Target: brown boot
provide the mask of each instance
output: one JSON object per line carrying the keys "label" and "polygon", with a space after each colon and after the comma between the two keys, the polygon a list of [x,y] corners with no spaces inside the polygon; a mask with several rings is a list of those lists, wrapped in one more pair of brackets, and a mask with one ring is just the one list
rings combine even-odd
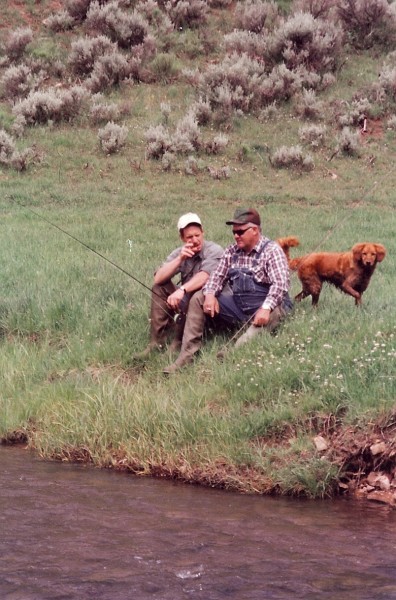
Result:
{"label": "brown boot", "polygon": [[160,351],[164,348],[165,342],[169,328],[172,326],[173,320],[172,310],[168,306],[166,302],[168,296],[176,289],[172,281],[162,285],[155,284],[152,289],[150,316],[150,341],[147,347],[141,352],[134,355],[131,360],[138,362],[147,360],[153,352]]}
{"label": "brown boot", "polygon": [[162,345],[154,342],[150,342],[146,348],[142,351],[133,355],[131,359],[135,362],[139,362],[144,361],[150,357],[150,355],[154,353],[154,352],[158,352],[162,350]]}
{"label": "brown boot", "polygon": [[180,361],[180,356],[175,362],[167,366],[163,369],[163,373],[167,375],[173,374],[177,372],[185,366],[192,363],[193,361],[192,357],[181,360]]}
{"label": "brown boot", "polygon": [[172,282],[168,282],[162,285],[155,284],[152,289],[150,316],[150,344],[163,344],[165,341],[169,331],[173,325],[173,319],[174,313],[167,303],[167,297],[177,289]]}

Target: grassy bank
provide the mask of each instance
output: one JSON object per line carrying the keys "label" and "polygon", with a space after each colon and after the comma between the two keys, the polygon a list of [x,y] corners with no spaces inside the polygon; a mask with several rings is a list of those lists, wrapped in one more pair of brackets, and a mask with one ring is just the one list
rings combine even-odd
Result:
{"label": "grassy bank", "polygon": [[[183,157],[168,171],[160,161],[147,160],[144,133],[152,124],[162,122],[161,102],[172,106],[170,121],[175,123],[194,94],[185,82],[132,84],[127,81],[111,92],[113,100],[127,102],[131,109],[122,121],[130,129],[126,146],[114,155],[105,155],[98,146],[97,131],[82,115],[75,123],[28,127],[18,144],[35,148],[41,158],[22,173],[3,165],[0,172],[0,328],[1,338],[0,435],[4,440],[24,437],[42,456],[67,460],[90,460],[96,465],[256,493],[304,494],[314,498],[333,494],[358,470],[353,458],[363,431],[366,442],[384,438],[395,415],[395,236],[396,134],[386,127],[386,116],[369,120],[369,132],[361,136],[359,155],[334,154],[335,140],[315,152],[315,168],[310,172],[274,168],[269,160],[272,150],[285,143],[297,144],[300,123],[290,102],[283,103],[273,119],[263,121],[250,114],[235,114],[227,130],[230,142],[221,156],[200,156],[199,168],[191,175],[186,174]],[[384,243],[388,254],[375,273],[359,310],[352,299],[329,287],[324,288],[317,311],[312,310],[309,300],[300,303],[276,337],[261,337],[218,363],[214,357],[227,338],[210,337],[196,363],[173,378],[163,378],[162,368],[171,361],[168,352],[154,356],[145,366],[132,366],[131,355],[145,347],[148,335],[149,291],[39,216],[48,219],[150,286],[154,269],[178,243],[176,224],[179,214],[192,210],[201,214],[207,238],[226,245],[232,240],[225,221],[239,205],[256,207],[261,212],[264,232],[273,238],[296,234],[301,243],[292,256],[317,250],[342,251],[363,240]],[[333,101],[350,97],[364,82],[375,81],[381,57],[368,51],[350,54],[333,87],[323,92],[327,125],[331,127]],[[10,103],[1,103],[1,128],[13,122]],[[229,177],[215,180],[209,171],[228,166]],[[327,440],[327,449],[319,451],[313,440],[319,434]],[[292,294],[301,290],[296,275],[292,274]]]}

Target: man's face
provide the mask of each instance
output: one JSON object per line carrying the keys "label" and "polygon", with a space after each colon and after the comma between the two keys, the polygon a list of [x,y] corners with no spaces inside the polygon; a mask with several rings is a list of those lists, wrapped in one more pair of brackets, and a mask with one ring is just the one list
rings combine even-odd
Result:
{"label": "man's face", "polygon": [[258,226],[250,224],[240,224],[242,225],[233,224],[232,230],[236,243],[238,247],[246,252],[249,252],[253,249],[257,242],[259,237],[259,230]]}
{"label": "man's face", "polygon": [[181,238],[185,244],[188,244],[195,254],[199,252],[202,248],[204,239],[203,230],[197,225],[189,225],[182,230],[181,234]]}

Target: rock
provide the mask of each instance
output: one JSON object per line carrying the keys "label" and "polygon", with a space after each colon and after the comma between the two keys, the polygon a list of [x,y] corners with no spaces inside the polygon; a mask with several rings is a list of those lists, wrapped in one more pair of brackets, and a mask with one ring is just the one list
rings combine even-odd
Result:
{"label": "rock", "polygon": [[379,488],[384,491],[390,491],[390,482],[389,477],[385,474],[381,472],[370,472],[367,478],[367,481],[369,485],[374,487]]}
{"label": "rock", "polygon": [[385,453],[387,449],[385,442],[378,442],[380,443],[376,443],[370,446],[370,450],[372,455],[375,456],[375,455]]}
{"label": "rock", "polygon": [[389,505],[394,506],[396,507],[396,496],[395,494],[391,492],[381,491],[375,490],[377,491],[370,492],[367,496],[367,500],[373,501]]}
{"label": "rock", "polygon": [[318,435],[313,439],[315,446],[318,451],[324,451],[328,449],[328,444],[327,442],[322,436]]}

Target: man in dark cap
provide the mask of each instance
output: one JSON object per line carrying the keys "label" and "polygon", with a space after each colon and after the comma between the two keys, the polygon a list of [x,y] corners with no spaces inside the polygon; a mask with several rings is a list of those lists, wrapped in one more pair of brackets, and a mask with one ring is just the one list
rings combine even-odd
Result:
{"label": "man in dark cap", "polygon": [[233,218],[225,223],[231,227],[236,242],[227,247],[217,267],[211,275],[200,293],[195,295],[190,305],[180,354],[174,363],[164,369],[164,373],[173,373],[192,360],[195,353],[200,349],[205,321],[205,315],[216,318],[232,326],[238,326],[248,322],[252,323],[244,334],[240,336],[235,345],[240,346],[262,330],[273,331],[292,308],[292,303],[288,294],[290,283],[288,264],[285,254],[277,243],[262,235],[260,215],[254,208],[236,210]]}
{"label": "man in dark cap", "polygon": [[[183,245],[173,251],[155,273],[152,291],[150,317],[150,340],[148,346],[141,352],[134,355],[133,360],[141,361],[149,357],[152,352],[163,349],[170,331],[173,330],[174,337],[170,349],[174,351],[179,351],[182,343],[185,317],[189,309],[189,303],[195,292],[201,289],[209,277],[210,273],[215,269],[223,252],[222,247],[215,243],[204,239],[204,233],[200,217],[194,213],[186,213],[179,218],[177,228]],[[176,286],[171,279],[178,276],[181,282]]]}

